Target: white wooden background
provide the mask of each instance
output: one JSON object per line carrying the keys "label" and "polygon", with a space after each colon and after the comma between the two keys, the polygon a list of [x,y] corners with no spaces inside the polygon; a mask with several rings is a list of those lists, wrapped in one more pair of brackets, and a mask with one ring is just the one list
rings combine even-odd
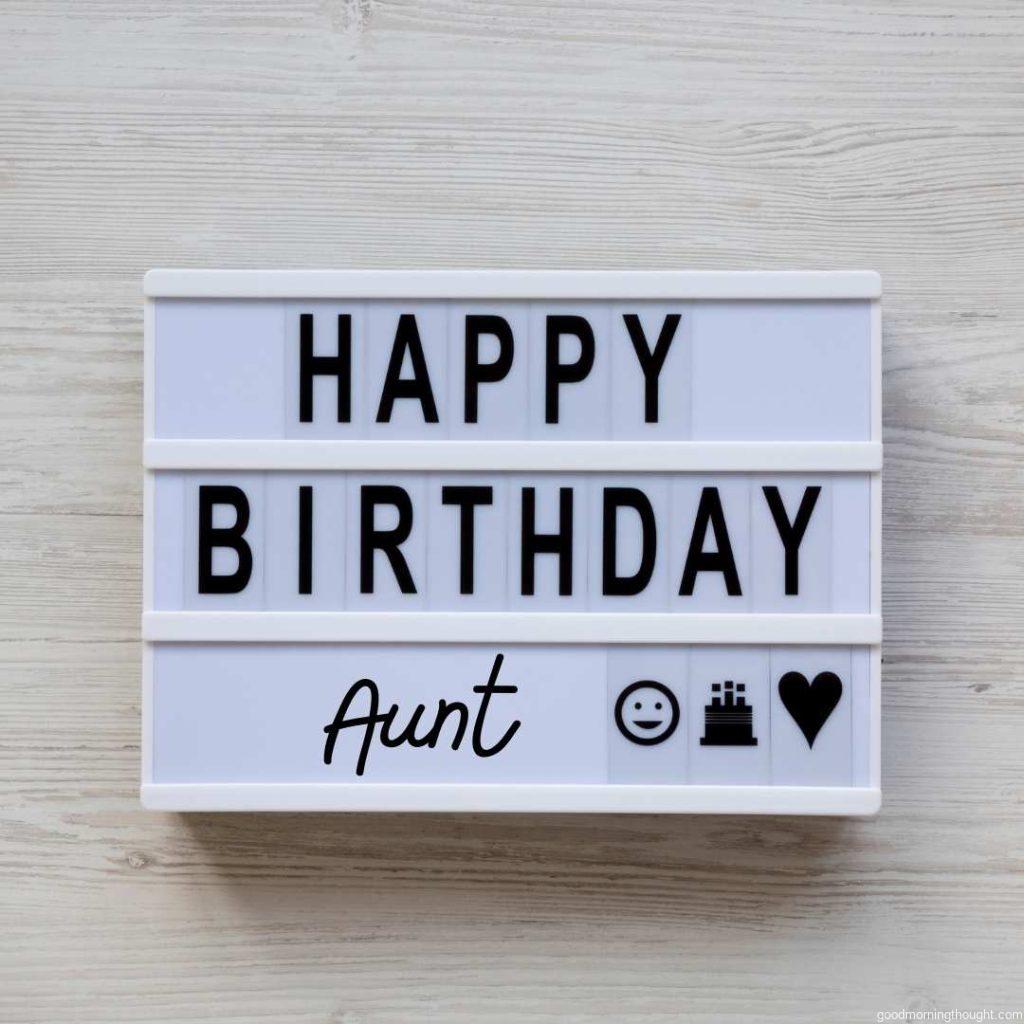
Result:
{"label": "white wooden background", "polygon": [[[0,33],[0,1021],[281,1021],[368,1024],[402,1021],[867,1021],[899,1008],[1024,1009],[1024,500],[1024,5],[1018,0],[562,0],[2,0]],[[885,282],[885,533],[884,810],[876,820],[527,816],[174,816],[139,809],[141,274],[155,265],[253,267],[877,268]]]}

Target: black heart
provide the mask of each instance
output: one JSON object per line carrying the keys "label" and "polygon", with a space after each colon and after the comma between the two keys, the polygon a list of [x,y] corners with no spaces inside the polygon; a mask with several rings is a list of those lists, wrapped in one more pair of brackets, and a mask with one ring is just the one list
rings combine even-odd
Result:
{"label": "black heart", "polygon": [[791,671],[783,675],[778,684],[778,692],[784,706],[801,730],[811,747],[824,724],[837,705],[842,695],[843,683],[835,673],[827,671],[818,674],[811,684],[802,673]]}

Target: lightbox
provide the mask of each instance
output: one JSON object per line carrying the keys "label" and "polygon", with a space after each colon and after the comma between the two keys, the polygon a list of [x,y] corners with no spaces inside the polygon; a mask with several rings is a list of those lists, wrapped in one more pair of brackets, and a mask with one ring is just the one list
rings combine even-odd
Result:
{"label": "lightbox", "polygon": [[441,271],[286,272],[155,270],[146,275],[142,798],[147,807],[178,810],[392,810],[872,813],[880,802],[880,281],[870,272],[812,273]]}

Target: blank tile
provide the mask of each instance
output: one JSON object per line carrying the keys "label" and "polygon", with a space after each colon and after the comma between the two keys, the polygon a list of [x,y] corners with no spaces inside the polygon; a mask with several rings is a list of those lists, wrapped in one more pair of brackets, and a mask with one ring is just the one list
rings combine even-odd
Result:
{"label": "blank tile", "polygon": [[870,302],[864,301],[762,301],[696,302],[693,307],[693,438],[700,440],[868,440],[870,433]]}
{"label": "blank tile", "polygon": [[871,737],[872,719],[878,681],[873,669],[877,664],[879,656],[877,650],[869,647],[857,647],[852,649],[851,660],[852,685],[851,690],[852,763],[853,785],[866,786],[871,785]]}
{"label": "blank tile", "polygon": [[831,477],[832,507],[832,612],[865,613],[870,611],[871,539],[870,496],[871,478],[865,474],[837,474]]}
{"label": "blank tile", "polygon": [[154,348],[155,392],[155,435],[166,438],[282,438],[285,418],[282,373],[284,346],[284,303],[253,300],[195,300],[161,299],[156,303]]}
{"label": "blank tile", "polygon": [[155,473],[154,480],[153,561],[152,565],[153,579],[154,608],[161,610],[181,610],[184,606],[186,533],[185,520],[185,474],[173,471]]}

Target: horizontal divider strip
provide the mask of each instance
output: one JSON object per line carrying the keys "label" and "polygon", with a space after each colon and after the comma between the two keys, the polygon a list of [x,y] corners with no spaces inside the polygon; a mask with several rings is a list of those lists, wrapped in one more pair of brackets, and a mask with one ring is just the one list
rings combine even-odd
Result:
{"label": "horizontal divider strip", "polygon": [[247,270],[153,269],[144,276],[144,294],[150,298],[351,299],[512,299],[541,301],[551,299],[649,300],[734,299],[875,299],[881,295],[881,277],[874,271],[659,271],[491,270]]}
{"label": "horizontal divider strip", "polygon": [[152,810],[205,811],[289,811],[514,812],[518,811],[555,812],[834,814],[863,815],[876,813],[882,800],[879,788],[847,787],[696,785],[522,784],[452,783],[144,783],[141,788],[142,804]]}
{"label": "horizontal divider strip", "polygon": [[872,645],[881,643],[881,617],[868,614],[725,613],[479,612],[421,612],[151,611],[143,613],[142,634],[146,641],[189,642],[508,643],[580,644],[801,644]]}
{"label": "horizontal divider strip", "polygon": [[148,439],[144,442],[143,465],[152,470],[238,470],[463,471],[758,472],[879,472],[882,466],[882,444],[868,441],[843,442],[563,441],[479,441],[281,440]]}

